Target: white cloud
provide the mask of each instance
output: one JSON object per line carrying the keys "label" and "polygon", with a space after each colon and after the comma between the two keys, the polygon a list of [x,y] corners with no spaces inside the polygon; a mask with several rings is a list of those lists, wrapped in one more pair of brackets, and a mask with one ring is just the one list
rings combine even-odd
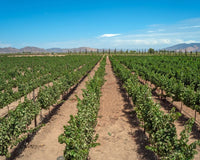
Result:
{"label": "white cloud", "polygon": [[177,32],[167,32],[163,33],[153,32],[152,33],[148,33],[134,34],[124,35],[123,38],[137,38],[135,37],[140,38],[148,38],[146,37],[153,38],[161,38],[178,36],[182,34],[183,34],[185,33]]}
{"label": "white cloud", "polygon": [[161,32],[165,31],[165,29],[159,29],[155,30],[150,30],[146,32],[151,33]]}
{"label": "white cloud", "polygon": [[197,41],[193,40],[189,40],[185,41],[185,43],[197,43]]}
{"label": "white cloud", "polygon": [[100,38],[109,37],[113,37],[121,35],[122,34],[104,34],[100,36]]}
{"label": "white cloud", "polygon": [[166,44],[170,44],[173,42],[169,39],[131,39],[125,40],[120,39],[113,41],[119,44],[119,45],[122,44],[137,45],[145,45],[143,46],[149,45],[153,45]]}
{"label": "white cloud", "polygon": [[158,32],[162,32],[166,30],[164,29],[158,29]]}
{"label": "white cloud", "polygon": [[179,29],[187,29],[196,28],[200,28],[200,25],[196,25],[192,26],[187,26],[179,27]]}
{"label": "white cloud", "polygon": [[200,28],[200,25],[195,25],[197,26],[191,26],[191,28]]}
{"label": "white cloud", "polygon": [[186,19],[179,22],[181,24],[187,24],[194,25],[195,23],[195,25],[199,23],[200,23],[200,18],[192,18],[190,19]]}
{"label": "white cloud", "polygon": [[0,40],[0,48],[8,47],[12,46],[10,44],[2,43]]}
{"label": "white cloud", "polygon": [[118,38],[112,37],[114,38],[96,39],[98,38],[92,39],[79,40],[60,42],[52,42],[45,45],[45,48],[49,48],[58,47],[63,48],[67,48],[84,47],[82,46],[97,48],[116,48],[120,49],[121,48],[130,49],[139,48],[143,49],[152,47],[158,49],[163,48],[174,45],[180,43],[191,43],[198,42],[193,40],[175,39],[171,37],[165,38],[156,38],[144,37],[140,38],[134,37],[136,38],[130,37],[132,38],[116,37]]}
{"label": "white cloud", "polygon": [[163,25],[164,24],[150,24],[152,25],[148,25],[148,27],[159,27]]}
{"label": "white cloud", "polygon": [[154,33],[156,31],[150,31],[152,30],[146,32],[150,33]]}
{"label": "white cloud", "polygon": [[47,48],[57,47],[64,48],[69,48],[85,46],[96,48],[116,48],[120,49],[122,48],[126,49],[149,48],[151,47],[157,49],[168,47],[176,44],[183,43],[197,43],[199,42],[200,32],[200,19],[196,19],[192,20],[188,20],[182,21],[172,25],[163,25],[165,24],[159,25],[150,25],[145,28],[141,30],[137,30],[124,34],[126,33],[120,34],[104,34],[97,37],[93,37],[89,39],[84,39],[67,41],[59,42],[50,42],[44,46]]}

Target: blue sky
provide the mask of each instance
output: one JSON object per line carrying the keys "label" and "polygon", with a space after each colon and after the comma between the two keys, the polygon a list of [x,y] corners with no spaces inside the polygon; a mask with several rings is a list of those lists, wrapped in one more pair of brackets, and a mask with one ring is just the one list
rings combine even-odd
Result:
{"label": "blue sky", "polygon": [[0,47],[12,47],[21,48],[25,46],[33,46],[45,48],[54,48],[52,47],[69,48],[84,46],[98,48],[122,48],[127,49],[147,48],[151,47],[156,48],[162,48],[180,43],[200,42],[200,1],[196,0],[139,0],[67,0],[0,0],[1,7],[0,14]]}

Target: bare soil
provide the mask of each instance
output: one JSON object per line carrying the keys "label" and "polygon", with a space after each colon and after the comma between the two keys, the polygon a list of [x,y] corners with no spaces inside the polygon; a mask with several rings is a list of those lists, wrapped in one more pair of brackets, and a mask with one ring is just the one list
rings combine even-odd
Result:
{"label": "bare soil", "polygon": [[70,115],[73,115],[77,113],[77,107],[76,109],[77,101],[76,96],[74,95],[78,95],[81,99],[82,97],[82,91],[85,87],[86,82],[88,81],[89,77],[93,77],[95,73],[99,66],[99,62],[85,79],[80,83],[76,89],[63,104],[57,111],[56,114],[52,116],[48,123],[38,131],[31,142],[30,142],[22,153],[15,159],[22,160],[56,160],[57,158],[58,157],[63,155],[63,150],[64,152],[65,145],[58,142],[58,136],[64,132],[64,130],[63,126],[66,125],[70,118]]}
{"label": "bare soil", "polygon": [[133,106],[125,91],[121,86],[119,82],[116,78],[112,70],[110,62],[107,57],[106,74],[105,79],[106,81],[102,88],[102,96],[100,100],[100,108],[98,116],[98,122],[96,128],[96,133],[100,135],[98,141],[101,145],[96,147],[90,150],[89,159],[94,160],[100,160],[104,159],[109,160],[142,160],[140,159],[152,160],[156,159],[155,155],[151,152],[145,149],[145,147],[148,143],[147,138],[140,127],[139,128],[139,123],[136,117],[136,113],[133,109]]}

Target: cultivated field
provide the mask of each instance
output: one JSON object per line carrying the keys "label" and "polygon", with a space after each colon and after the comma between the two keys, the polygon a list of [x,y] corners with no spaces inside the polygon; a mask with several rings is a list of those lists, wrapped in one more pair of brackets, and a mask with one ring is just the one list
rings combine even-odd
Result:
{"label": "cultivated field", "polygon": [[130,56],[116,55],[98,55],[82,55],[14,57],[2,56],[0,59],[0,160],[7,159],[30,160],[82,159],[99,160],[103,159],[112,160],[131,160],[136,159],[140,160],[169,159],[179,160],[200,159],[200,70],[200,57],[175,55],[171,56],[165,55]]}

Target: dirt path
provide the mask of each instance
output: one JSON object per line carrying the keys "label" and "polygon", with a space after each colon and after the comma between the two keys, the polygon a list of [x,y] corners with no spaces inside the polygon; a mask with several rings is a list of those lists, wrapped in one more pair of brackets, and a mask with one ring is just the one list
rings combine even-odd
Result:
{"label": "dirt path", "polygon": [[[77,101],[75,95],[78,95],[80,98],[82,94],[82,89],[85,88],[85,84],[87,80],[88,82],[88,77],[86,77],[80,84],[69,98],[64,103],[58,110],[56,115],[54,115],[46,125],[46,126],[42,127],[40,131],[36,134],[33,140],[28,144],[26,149],[23,152],[17,159],[20,160],[56,160],[57,158],[58,157],[63,155],[63,151],[65,146],[64,143],[62,146],[58,141],[58,136],[62,133],[64,132],[63,126],[66,125],[70,118],[70,115],[73,115],[77,113],[77,107],[76,109]],[[93,77],[93,76],[95,72],[98,68],[99,66],[99,62],[91,72],[90,71],[89,77]]]}
{"label": "dirt path", "polygon": [[118,81],[115,77],[113,72],[111,66],[109,59],[107,59],[106,72],[105,80],[106,81],[102,88],[102,96],[100,100],[100,109],[98,117],[98,123],[96,128],[96,132],[100,135],[98,141],[101,145],[91,149],[90,151],[89,158],[92,160],[100,160],[104,159],[109,160],[130,160],[147,159],[151,160],[155,159],[153,153],[145,149],[145,145],[147,145],[147,141],[144,139],[146,138],[139,126],[136,116],[135,112],[133,111],[133,107],[126,93],[120,86]]}

